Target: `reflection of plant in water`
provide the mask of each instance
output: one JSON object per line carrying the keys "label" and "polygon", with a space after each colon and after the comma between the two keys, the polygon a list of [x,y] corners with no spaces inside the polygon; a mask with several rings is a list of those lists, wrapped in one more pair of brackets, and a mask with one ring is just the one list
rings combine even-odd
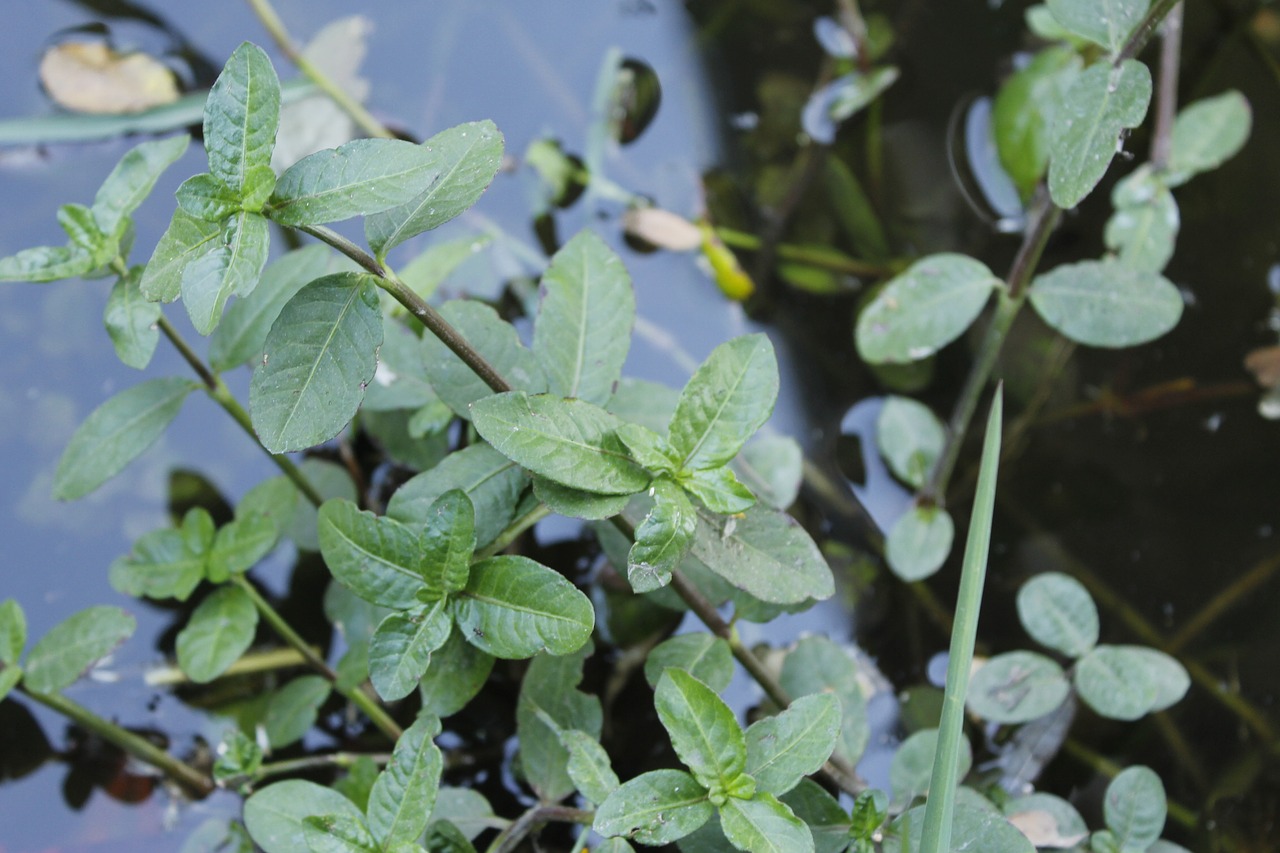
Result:
{"label": "reflection of plant in water", "polygon": [[[152,444],[200,388],[273,458],[283,474],[249,491],[221,524],[203,506],[189,509],[174,527],[148,533],[110,567],[113,586],[137,597],[199,601],[176,639],[177,664],[190,682],[204,685],[246,665],[261,620],[313,670],[238,706],[211,770],[192,766],[70,701],[61,692],[133,633],[133,617],[105,606],[75,614],[29,648],[20,605],[0,603],[0,696],[16,689],[165,771],[195,795],[220,785],[244,792],[247,833],[265,850],[469,850],[480,831],[499,829],[490,850],[512,850],[543,823],[579,824],[606,838],[597,850],[679,841],[686,849],[801,850],[1020,850],[1081,844],[1088,834],[1083,818],[1061,797],[1025,791],[1033,776],[973,777],[963,713],[1006,727],[1069,719],[1077,697],[1105,717],[1128,721],[1171,706],[1191,683],[1180,663],[1158,649],[1100,644],[1094,598],[1068,575],[1042,574],[1023,587],[1017,607],[1028,634],[1072,665],[1026,650],[995,656],[971,674],[1001,439],[1002,397],[998,392],[987,425],[941,716],[896,751],[886,792],[870,789],[854,770],[869,741],[866,695],[846,650],[817,636],[774,654],[747,647],[735,626],[805,609],[835,593],[833,572],[807,532],[783,512],[799,481],[802,461],[794,441],[752,438],[772,414],[780,380],[767,337],[747,334],[718,346],[679,391],[621,376],[636,316],[630,278],[616,255],[590,231],[564,242],[542,274],[530,346],[493,307],[464,299],[433,306],[423,296],[473,247],[441,244],[397,274],[386,261],[393,248],[456,217],[474,203],[500,169],[505,141],[489,121],[449,128],[420,145],[388,138],[359,139],[304,157],[277,175],[271,165],[281,107],[280,85],[264,51],[245,43],[228,60],[204,107],[208,170],[181,185],[171,224],[145,265],[129,267],[132,214],[188,143],[187,137],[142,143],[127,154],[88,205],[66,204],[58,214],[70,242],[0,259],[0,279],[34,281],[114,275],[105,321],[121,360],[143,369],[163,333],[200,379],[152,378],[107,400],[77,430],[55,475],[54,493],[67,500],[91,493]],[[1099,183],[1126,131],[1145,119],[1152,76],[1133,56],[1173,4],[1125,0],[1062,0],[1030,12],[1033,30],[1052,43],[1007,82],[993,108],[1000,159],[1030,210],[1024,243],[1004,280],[977,259],[949,252],[897,263],[852,171],[831,167],[851,229],[871,251],[865,264],[826,249],[756,241],[787,280],[815,282],[799,269],[901,271],[879,288],[857,317],[856,347],[869,364],[895,366],[924,360],[974,325],[995,293],[997,304],[955,414],[946,428],[920,402],[892,397],[879,418],[879,447],[897,477],[920,491],[914,507],[888,532],[886,560],[905,580],[928,577],[949,555],[954,527],[943,500],[967,430],[1011,324],[1025,302],[1072,342],[1127,347],[1161,336],[1179,320],[1181,296],[1162,275],[1179,221],[1171,189],[1231,156],[1248,135],[1248,105],[1234,92],[1191,105],[1174,120],[1163,80],[1153,160],[1116,186],[1105,258],[1035,271],[1061,210],[1078,204]],[[496,660],[527,660],[516,713],[521,777],[537,798],[521,815],[497,816],[479,792],[445,786],[441,720],[466,708],[494,677]],[[617,650],[617,679],[641,663],[678,764],[621,780],[612,767],[601,698],[579,688],[594,639]],[[324,608],[347,649],[334,664],[318,654],[249,579],[249,572],[284,541],[320,554],[333,577]],[[846,1],[820,30],[839,74],[811,100],[808,121],[839,122],[876,103],[897,72],[872,66],[889,42]],[[1146,767],[1116,773],[1090,851],[1177,850],[1159,839],[1167,814],[1194,823]],[[518,552],[524,532],[551,513],[589,521],[617,576],[574,578]],[[391,755],[266,760],[308,733],[335,692],[363,714]],[[354,422],[387,459],[418,471],[386,501],[319,456],[297,464],[284,454],[330,443]],[[728,293],[746,299],[751,286],[727,245],[752,243],[734,231],[652,217],[631,220],[633,230],[702,250]],[[721,697],[738,663],[766,694],[766,714],[745,729]],[[631,195],[543,145],[542,170],[619,198]],[[272,222],[328,244],[298,249],[267,266]],[[179,300],[210,349],[205,360],[164,317],[162,304]],[[254,366],[247,412],[220,376],[246,362]],[[348,771],[331,789],[300,779],[265,781],[322,765]],[[325,227],[361,215],[367,249]],[[707,632],[666,637],[685,610],[702,620]],[[243,846],[243,830],[235,823],[209,832]]]}

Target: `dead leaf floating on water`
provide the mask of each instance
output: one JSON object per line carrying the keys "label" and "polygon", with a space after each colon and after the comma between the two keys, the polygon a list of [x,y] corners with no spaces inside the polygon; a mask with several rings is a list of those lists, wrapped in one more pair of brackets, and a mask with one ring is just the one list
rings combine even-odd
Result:
{"label": "dead leaf floating on water", "polygon": [[174,102],[180,94],[172,71],[153,57],[142,53],[118,53],[103,42],[77,42],[73,41],[54,46],[45,51],[39,67],[40,80],[49,97],[62,107],[78,112],[100,114],[117,114],[138,112]]}
{"label": "dead leaf floating on water", "polygon": [[658,208],[636,208],[628,210],[623,216],[622,221],[624,230],[629,234],[657,247],[673,251],[690,251],[700,247],[703,239],[702,231],[697,225],[674,213]]}

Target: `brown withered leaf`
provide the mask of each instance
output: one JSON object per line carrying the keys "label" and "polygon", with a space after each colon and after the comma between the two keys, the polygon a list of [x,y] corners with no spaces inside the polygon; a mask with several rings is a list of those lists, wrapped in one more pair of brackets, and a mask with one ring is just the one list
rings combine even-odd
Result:
{"label": "brown withered leaf", "polygon": [[1050,812],[1041,810],[1030,810],[1009,815],[1008,820],[1012,824],[1037,847],[1058,848],[1069,848],[1084,838],[1087,834],[1078,834],[1064,835],[1060,830],[1057,820]]}
{"label": "brown withered leaf", "polygon": [[72,41],[49,47],[42,57],[39,68],[40,80],[49,97],[64,108],[82,113],[113,114],[138,112],[173,102],[180,94],[173,73],[163,63],[144,53],[118,53],[105,43]]}
{"label": "brown withered leaf", "polygon": [[697,225],[674,213],[658,208],[637,208],[626,211],[621,222],[627,233],[657,247],[673,251],[688,251],[698,248],[702,242],[702,232]]}
{"label": "brown withered leaf", "polygon": [[1254,377],[1259,386],[1265,389],[1280,387],[1280,345],[1256,348],[1247,354],[1244,361],[1244,366]]}

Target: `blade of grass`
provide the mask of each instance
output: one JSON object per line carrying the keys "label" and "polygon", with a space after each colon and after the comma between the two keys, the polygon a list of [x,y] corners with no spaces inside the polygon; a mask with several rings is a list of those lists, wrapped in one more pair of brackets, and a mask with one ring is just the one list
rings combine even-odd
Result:
{"label": "blade of grass", "polygon": [[943,707],[929,790],[920,849],[921,853],[945,853],[951,849],[951,828],[957,788],[956,774],[959,758],[965,702],[987,565],[1001,438],[1003,393],[1001,384],[994,395],[985,435],[980,469],[963,563],[956,612],[951,641]]}

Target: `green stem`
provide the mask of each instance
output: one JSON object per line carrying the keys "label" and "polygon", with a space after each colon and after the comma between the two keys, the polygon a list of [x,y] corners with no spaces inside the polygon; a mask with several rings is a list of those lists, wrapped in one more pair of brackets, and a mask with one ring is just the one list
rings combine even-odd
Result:
{"label": "green stem", "polygon": [[526,514],[515,520],[504,529],[494,541],[484,548],[476,551],[473,560],[478,560],[493,556],[502,552],[519,536],[538,522],[550,515],[552,511],[544,504],[539,503]]}
{"label": "green stem", "polygon": [[539,827],[551,822],[575,823],[590,826],[594,819],[594,812],[565,806],[540,804],[527,810],[517,819],[500,832],[487,849],[487,853],[511,853],[516,850],[527,836]]}
{"label": "green stem", "polygon": [[67,717],[83,728],[120,748],[128,754],[155,767],[200,797],[210,794],[215,788],[215,783],[210,777],[171,755],[140,736],[102,718],[75,702],[60,694],[38,692],[23,686],[18,689],[33,700]]}
{"label": "green stem", "polygon": [[385,734],[395,742],[403,734],[403,730],[375,700],[358,687],[347,687],[339,683],[337,674],[296,632],[242,574],[234,574],[230,580],[249,596],[259,613],[285,642],[301,654],[309,666],[334,685],[339,692],[354,704]]}
{"label": "green stem", "polygon": [[250,6],[279,48],[298,69],[342,109],[369,135],[382,138],[396,138],[388,129],[368,112],[360,102],[352,97],[305,57],[294,42],[283,22],[269,0],[247,0]]}
{"label": "green stem", "polygon": [[[775,248],[779,258],[837,272],[866,277],[882,277],[894,271],[893,265],[876,263],[846,257],[831,251],[818,250],[810,247],[779,242]],[[752,251],[761,251],[765,242],[758,236],[723,226],[714,226],[714,233],[726,246]]]}
{"label": "green stem", "polygon": [[1243,575],[1217,594],[1188,620],[1177,633],[1164,644],[1164,650],[1172,655],[1177,653],[1222,616],[1269,580],[1280,570],[1280,553],[1256,564]]}
{"label": "green stem", "polygon": [[1173,8],[1179,4],[1182,0],[1156,0],[1145,16],[1113,59],[1113,66],[1118,67],[1126,60],[1135,58],[1154,35],[1160,24]]}
{"label": "green stem", "polygon": [[262,764],[246,781],[254,784],[271,777],[333,767],[344,769],[349,768],[362,758],[369,758],[379,765],[386,765],[392,756],[388,753],[373,754],[361,753],[338,752],[322,755],[316,755]]}

